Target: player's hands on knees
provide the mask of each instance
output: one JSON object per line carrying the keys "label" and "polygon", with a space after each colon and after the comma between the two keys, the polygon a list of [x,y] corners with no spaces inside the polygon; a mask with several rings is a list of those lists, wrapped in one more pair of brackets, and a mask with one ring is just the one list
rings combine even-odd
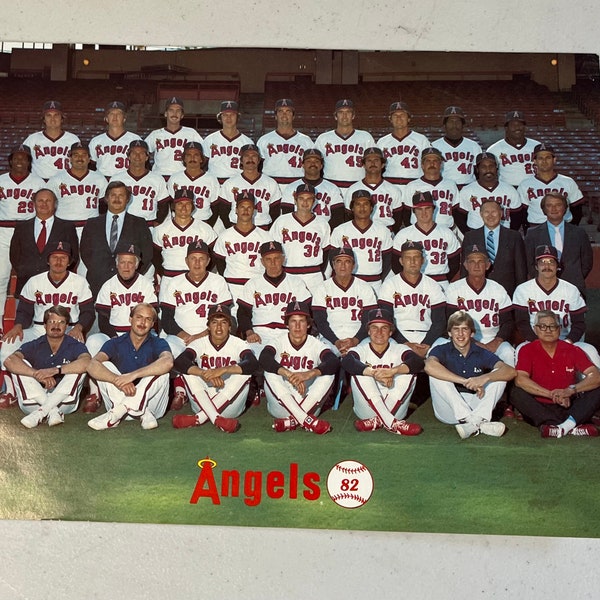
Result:
{"label": "player's hands on knees", "polygon": [[258,334],[251,330],[247,331],[246,340],[249,343],[259,343],[261,342],[261,338]]}
{"label": "player's hands on knees", "polygon": [[23,329],[21,325],[17,324],[2,337],[2,342],[13,343],[16,339],[23,340]]}
{"label": "player's hands on knees", "polygon": [[84,336],[82,327],[78,324],[71,328],[71,330],[66,334],[81,342],[85,342],[85,336]]}

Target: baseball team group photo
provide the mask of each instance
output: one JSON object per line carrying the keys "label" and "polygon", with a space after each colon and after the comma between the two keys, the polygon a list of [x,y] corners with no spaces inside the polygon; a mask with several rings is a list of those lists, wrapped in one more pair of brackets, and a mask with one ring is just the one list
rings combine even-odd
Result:
{"label": "baseball team group photo", "polygon": [[[435,73],[427,56],[411,75],[403,53],[357,53],[340,72],[317,52],[315,74],[295,73],[288,63],[308,59],[309,50],[281,60],[272,74],[259,64],[271,51],[250,50],[248,73],[228,73],[229,52],[214,53],[214,78],[192,67],[203,51],[180,51],[181,71],[150,68],[142,51],[139,65],[117,79],[110,76],[110,60],[121,60],[111,48],[95,76],[83,75],[85,48],[71,54],[71,77],[53,77],[58,53],[14,50],[8,76],[0,81],[5,107],[20,101],[24,111],[0,110],[0,298],[1,346],[0,443],[4,448],[0,518],[47,519],[599,537],[600,518],[586,510],[594,496],[600,417],[600,258],[600,173],[594,160],[600,144],[594,121],[600,117],[599,59],[587,55],[474,58],[467,72],[459,55],[441,58]],[[273,495],[251,507],[223,485],[220,504],[189,500],[208,460],[214,471],[311,472],[323,488],[318,503]],[[324,483],[331,468],[348,459],[367,466],[374,482],[372,497],[356,510],[347,510],[328,499]]]}

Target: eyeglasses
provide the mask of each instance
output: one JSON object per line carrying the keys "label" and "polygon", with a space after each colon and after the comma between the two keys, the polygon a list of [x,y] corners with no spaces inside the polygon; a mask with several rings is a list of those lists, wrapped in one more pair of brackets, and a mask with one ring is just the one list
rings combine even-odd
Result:
{"label": "eyeglasses", "polygon": [[67,325],[66,321],[60,320],[48,320],[47,323],[53,325]]}
{"label": "eyeglasses", "polygon": [[554,331],[560,328],[560,327],[561,326],[557,325],[537,324],[536,327],[545,332],[546,331]]}

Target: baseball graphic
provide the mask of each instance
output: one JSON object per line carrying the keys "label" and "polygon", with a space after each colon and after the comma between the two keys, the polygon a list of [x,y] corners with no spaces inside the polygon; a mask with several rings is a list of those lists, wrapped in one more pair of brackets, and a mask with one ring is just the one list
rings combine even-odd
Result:
{"label": "baseball graphic", "polygon": [[332,500],[341,507],[351,509],[357,508],[365,504],[372,495],[374,484],[372,476],[369,470],[361,462],[350,460],[340,462],[333,466],[328,475],[327,480],[327,490]]}

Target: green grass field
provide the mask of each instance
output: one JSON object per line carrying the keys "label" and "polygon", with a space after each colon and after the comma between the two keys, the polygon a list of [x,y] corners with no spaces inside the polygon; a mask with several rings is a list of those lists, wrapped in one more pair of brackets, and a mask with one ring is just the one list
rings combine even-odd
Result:
{"label": "green grass field", "polygon": [[[462,442],[453,428],[435,421],[428,401],[410,417],[424,426],[424,434],[415,438],[398,437],[384,431],[360,434],[354,430],[350,399],[336,412],[326,413],[335,430],[323,437],[301,431],[279,434],[272,432],[264,404],[241,417],[242,427],[237,434],[227,435],[210,426],[176,431],[170,426],[170,413],[155,431],[142,431],[137,422],[124,422],[114,431],[94,432],[85,425],[88,415],[71,415],[61,427],[26,430],[19,424],[20,410],[0,412],[0,435],[3,451],[0,488],[0,517],[14,519],[46,519],[344,529],[592,537],[600,536],[600,514],[594,510],[598,492],[597,440],[571,437],[560,440],[542,440],[536,430],[517,420],[507,422],[509,430],[502,439],[479,436]],[[321,498],[311,501],[301,498],[287,499],[288,483],[283,499],[267,498],[263,488],[262,501],[256,506],[246,506],[243,497],[222,497],[219,506],[202,496],[196,505],[189,502],[200,471],[196,462],[208,455],[218,463],[213,472],[220,488],[220,470],[256,471],[289,473],[290,463],[297,463],[301,475],[309,471],[320,474]],[[355,510],[342,509],[330,500],[325,485],[327,474],[336,461],[355,459],[369,467],[376,486],[367,504]]]}
{"label": "green grass field", "polygon": [[[301,431],[275,434],[264,404],[241,416],[242,429],[234,435],[224,434],[210,425],[181,431],[171,428],[169,412],[156,431],[142,431],[138,422],[125,422],[112,431],[94,432],[85,425],[90,416],[79,413],[67,417],[64,426],[27,430],[18,423],[22,415],[19,410],[0,411],[0,517],[10,519],[46,519],[254,526],[549,536],[600,537],[600,512],[595,509],[599,490],[598,475],[599,440],[589,438],[541,439],[537,430],[517,420],[506,421],[508,432],[500,439],[483,436],[461,441],[453,427],[437,422],[427,401],[410,418],[424,426],[424,434],[414,438],[399,437],[383,431],[359,433],[354,430],[351,401],[348,397],[339,410],[325,413],[335,430],[324,437]],[[262,501],[256,506],[247,506],[242,489],[240,497],[222,497],[219,506],[202,496],[196,505],[189,503],[200,471],[197,461],[208,456],[218,463],[213,472],[219,485],[222,470],[252,471],[289,473],[290,463],[297,463],[300,474],[315,472],[320,476],[320,498],[311,501],[300,498],[288,499],[289,481],[282,499],[268,498],[263,488]],[[328,472],[336,462],[350,459],[360,461],[370,469],[375,483],[373,495],[364,506],[350,511],[331,502],[325,484]],[[588,296],[588,341],[600,344],[600,292],[592,289]]]}

